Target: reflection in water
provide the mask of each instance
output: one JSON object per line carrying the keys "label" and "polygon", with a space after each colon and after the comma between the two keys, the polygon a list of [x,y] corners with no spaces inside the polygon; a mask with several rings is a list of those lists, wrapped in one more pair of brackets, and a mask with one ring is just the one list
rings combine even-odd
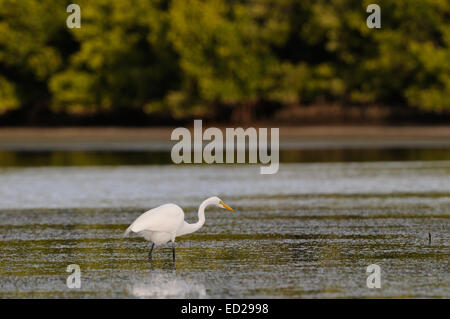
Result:
{"label": "reflection in water", "polygon": [[[0,167],[23,167],[46,166],[90,166],[113,165],[156,165],[171,164],[170,151],[0,151]],[[427,161],[450,160],[450,150],[445,148],[391,148],[367,149],[349,148],[351,149],[305,150],[280,150],[280,161],[283,163],[294,163],[333,162],[358,162],[381,161]]]}
{"label": "reflection in water", "polygon": [[206,290],[203,284],[184,279],[180,276],[177,276],[176,271],[153,270],[148,276],[138,279],[133,279],[136,281],[129,287],[128,291],[132,296],[142,298],[206,298]]}

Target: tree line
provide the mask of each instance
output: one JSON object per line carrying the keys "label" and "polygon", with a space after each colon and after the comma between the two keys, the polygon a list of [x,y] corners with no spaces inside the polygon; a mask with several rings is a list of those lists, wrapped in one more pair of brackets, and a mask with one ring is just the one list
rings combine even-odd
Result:
{"label": "tree line", "polygon": [[32,113],[44,109],[50,112],[77,115],[111,111],[120,109],[141,111],[147,114],[165,113],[176,119],[197,116],[218,116],[222,107],[246,114],[266,104],[297,106],[331,102],[346,105],[365,105],[379,103],[438,113],[450,109],[450,2],[445,0],[384,0],[379,2],[381,9],[381,29],[369,29],[366,24],[366,8],[372,1],[350,0],[191,0],[76,0],[81,9],[81,28],[68,29],[66,7],[74,1],[35,0],[0,0],[0,116],[13,112]]}

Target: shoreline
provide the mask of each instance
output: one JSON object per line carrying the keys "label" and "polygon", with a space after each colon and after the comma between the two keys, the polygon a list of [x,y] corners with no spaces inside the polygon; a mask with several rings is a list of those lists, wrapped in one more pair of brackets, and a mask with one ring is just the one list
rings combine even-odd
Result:
{"label": "shoreline", "polygon": [[[177,142],[169,140],[174,127],[128,128],[116,127],[94,127],[46,128],[2,127],[0,131],[0,151],[36,151],[57,150],[68,151],[72,150],[101,151],[145,151],[168,150]],[[280,126],[280,149],[325,149],[348,148],[409,148],[413,147],[428,148],[450,148],[450,126]],[[204,124],[204,129],[210,126]],[[225,129],[226,125],[218,128]],[[188,128],[192,130],[192,125]],[[208,143],[204,140],[204,145]]]}

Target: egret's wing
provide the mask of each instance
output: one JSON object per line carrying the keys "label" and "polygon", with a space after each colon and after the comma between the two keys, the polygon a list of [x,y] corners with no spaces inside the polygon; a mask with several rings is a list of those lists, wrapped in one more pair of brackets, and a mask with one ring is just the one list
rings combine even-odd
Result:
{"label": "egret's wing", "polygon": [[127,230],[126,234],[130,231],[137,233],[141,231],[146,230],[164,232],[172,233],[176,231],[184,220],[184,214],[181,208],[174,204],[166,204],[150,210],[144,213],[135,220],[130,226]]}

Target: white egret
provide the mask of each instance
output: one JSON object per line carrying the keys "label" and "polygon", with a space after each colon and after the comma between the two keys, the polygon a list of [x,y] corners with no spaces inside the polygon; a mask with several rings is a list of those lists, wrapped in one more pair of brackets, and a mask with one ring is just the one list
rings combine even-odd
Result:
{"label": "white egret", "polygon": [[159,206],[148,211],[139,216],[127,229],[124,234],[125,237],[131,232],[136,233],[152,243],[148,258],[151,263],[152,260],[152,252],[155,245],[162,245],[172,240],[173,261],[175,262],[175,238],[187,234],[195,232],[203,226],[205,222],[205,210],[207,206],[214,205],[218,207],[232,211],[235,211],[219,198],[215,196],[207,199],[200,204],[198,211],[198,222],[191,224],[184,221],[184,213],[181,207],[175,204],[170,203]]}

